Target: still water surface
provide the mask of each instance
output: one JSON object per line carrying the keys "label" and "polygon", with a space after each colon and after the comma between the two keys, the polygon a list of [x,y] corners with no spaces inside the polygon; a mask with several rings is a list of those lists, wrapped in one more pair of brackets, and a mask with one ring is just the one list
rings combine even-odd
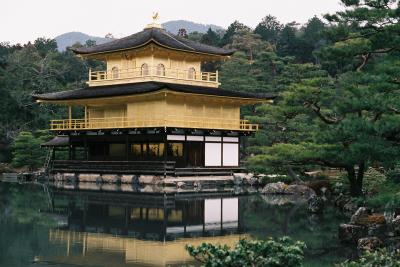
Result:
{"label": "still water surface", "polygon": [[69,185],[50,186],[46,189],[41,185],[0,183],[0,266],[10,267],[19,266],[177,266],[196,264],[185,251],[185,244],[199,245],[204,242],[226,244],[232,247],[240,238],[252,238],[265,239],[269,237],[280,237],[286,235],[306,242],[307,246],[305,266],[331,266],[349,256],[351,250],[339,244],[337,240],[337,225],[348,220],[332,207],[327,207],[323,215],[310,215],[305,208],[304,202],[298,199],[292,199],[281,196],[267,197],[256,193],[243,195],[243,189],[212,190],[207,192],[192,192],[166,193],[154,188],[127,190],[103,187],[99,188],[90,185],[79,188]]}

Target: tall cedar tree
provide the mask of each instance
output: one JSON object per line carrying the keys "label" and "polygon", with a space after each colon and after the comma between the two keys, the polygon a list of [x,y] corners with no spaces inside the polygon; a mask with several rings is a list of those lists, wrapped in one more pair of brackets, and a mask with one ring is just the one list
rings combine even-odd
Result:
{"label": "tall cedar tree", "polygon": [[370,165],[391,166],[399,159],[400,146],[400,84],[399,80],[400,66],[400,26],[399,21],[400,11],[399,4],[391,0],[341,0],[348,9],[326,17],[332,24],[327,36],[332,44],[320,50],[318,54],[322,61],[322,65],[328,72],[311,65],[293,65],[293,75],[300,75],[300,79],[293,78],[293,82],[286,86],[280,96],[281,100],[274,106],[262,106],[257,110],[264,114],[268,123],[281,126],[283,138],[271,146],[266,146],[258,149],[260,154],[250,159],[250,164],[254,167],[266,165],[278,167],[285,166],[302,166],[310,164],[344,169],[347,173],[352,196],[361,196],[365,169]]}

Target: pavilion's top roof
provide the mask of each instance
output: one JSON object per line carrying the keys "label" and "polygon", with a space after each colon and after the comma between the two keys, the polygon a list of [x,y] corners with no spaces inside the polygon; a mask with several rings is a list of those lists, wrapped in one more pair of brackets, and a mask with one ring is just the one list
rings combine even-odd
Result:
{"label": "pavilion's top roof", "polygon": [[112,52],[129,50],[141,47],[153,42],[154,43],[167,48],[180,51],[221,56],[228,56],[233,54],[235,50],[231,50],[207,45],[192,41],[182,37],[174,35],[159,27],[147,27],[142,31],[123,38],[112,41],[102,44],[90,47],[83,47],[71,49],[77,54],[83,55],[109,53]]}
{"label": "pavilion's top roof", "polygon": [[176,92],[193,94],[217,96],[221,96],[235,98],[241,98],[265,100],[270,100],[276,98],[272,95],[262,95],[252,94],[221,89],[217,89],[208,87],[174,84],[158,82],[143,82],[141,83],[136,83],[105,86],[100,86],[93,88],[88,87],[79,89],[42,94],[37,95],[33,95],[35,100],[50,101],[61,101],[81,99],[99,98],[104,97],[122,96],[142,94],[159,91],[165,89]]}

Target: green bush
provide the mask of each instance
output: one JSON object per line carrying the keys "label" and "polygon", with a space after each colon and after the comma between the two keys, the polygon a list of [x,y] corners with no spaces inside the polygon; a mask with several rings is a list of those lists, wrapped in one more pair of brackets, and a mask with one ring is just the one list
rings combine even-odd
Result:
{"label": "green bush", "polygon": [[385,174],[381,172],[374,168],[370,168],[365,172],[364,177],[364,183],[363,190],[368,193],[369,192],[373,192],[379,190],[380,185],[381,185],[387,181],[387,178]]}
{"label": "green bush", "polygon": [[360,200],[364,201],[365,205],[372,208],[383,211],[393,210],[400,207],[400,184],[391,182],[392,181],[388,181],[383,183],[377,187],[377,192],[374,194],[361,199]]}
{"label": "green bush", "polygon": [[245,267],[249,266],[256,267],[260,266],[271,267],[293,267],[302,266],[304,255],[305,244],[299,241],[295,242],[288,237],[284,237],[279,239],[259,240],[248,240],[244,239],[239,241],[237,245],[232,249],[225,245],[225,246],[209,244],[204,243],[198,247],[194,247],[190,245],[186,246],[186,248],[190,255],[200,262],[206,267]]}
{"label": "green bush", "polygon": [[397,163],[394,168],[387,171],[387,176],[388,180],[389,180],[396,183],[400,183],[400,163]]}
{"label": "green bush", "polygon": [[337,266],[344,267],[382,267],[399,267],[400,265],[400,255],[399,253],[389,252],[387,250],[383,249],[384,250],[380,250],[372,252],[367,251],[356,261],[347,261]]}

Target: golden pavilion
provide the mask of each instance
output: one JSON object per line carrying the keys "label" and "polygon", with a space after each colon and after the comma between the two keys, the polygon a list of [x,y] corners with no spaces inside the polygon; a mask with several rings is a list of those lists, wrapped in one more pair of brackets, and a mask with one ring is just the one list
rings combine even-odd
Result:
{"label": "golden pavilion", "polygon": [[[106,62],[106,69],[101,71],[89,70],[87,86],[79,89],[43,94],[34,96],[37,102],[68,106],[68,118],[50,121],[50,130],[58,136],[45,145],[52,147],[64,146],[68,148],[68,159],[59,160],[55,158],[52,165],[52,172],[69,172],[73,171],[86,172],[132,174],[189,175],[195,173],[199,175],[224,175],[240,168],[240,146],[242,137],[253,133],[258,130],[258,126],[240,118],[240,106],[256,104],[270,100],[250,94],[220,88],[218,71],[212,72],[203,72],[204,63],[227,60],[234,51],[202,44],[167,32],[159,24],[152,22],[142,31],[126,37],[90,47],[73,48],[74,53],[83,58],[100,60]],[[83,110],[81,118],[72,117],[74,107]]]}

